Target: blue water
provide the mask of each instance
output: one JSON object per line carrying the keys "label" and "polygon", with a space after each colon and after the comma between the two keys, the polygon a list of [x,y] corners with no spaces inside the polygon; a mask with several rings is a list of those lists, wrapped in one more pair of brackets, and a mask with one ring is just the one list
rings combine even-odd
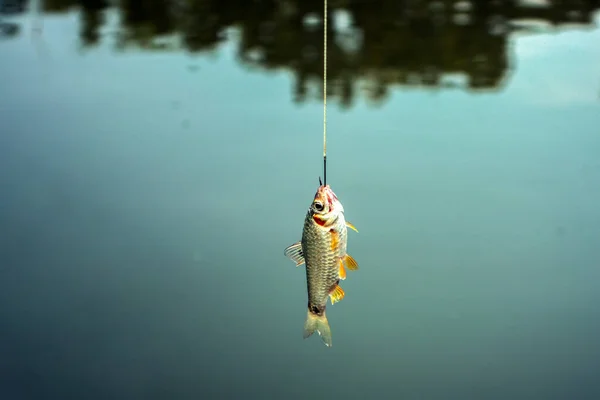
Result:
{"label": "blue water", "polygon": [[294,103],[295,78],[289,69],[248,68],[240,64],[236,29],[215,49],[193,55],[183,50],[115,49],[116,13],[107,10],[99,44],[83,47],[78,10],[42,14],[43,33],[31,31],[38,22],[30,13],[5,17],[22,28],[18,34],[0,40],[0,399],[394,398],[417,399],[600,399],[600,323],[598,283],[600,276],[600,14],[594,14],[592,24],[509,34],[506,52],[510,67],[497,87],[472,92],[456,74],[446,77],[458,86],[391,85],[385,98],[374,104],[359,90],[365,82],[357,80],[352,104],[344,108],[334,96],[328,107],[328,180],[360,234],[350,231],[348,250],[361,266],[343,282],[346,298],[328,309],[334,345],[328,350],[317,337],[301,339],[306,310],[305,272],[283,256],[283,249],[300,238],[303,220],[321,176],[322,105],[316,95]]}

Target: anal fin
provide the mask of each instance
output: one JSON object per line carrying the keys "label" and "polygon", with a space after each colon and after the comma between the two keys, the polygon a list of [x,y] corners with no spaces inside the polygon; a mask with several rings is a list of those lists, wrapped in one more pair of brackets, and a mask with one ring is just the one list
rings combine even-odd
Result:
{"label": "anal fin", "polygon": [[330,297],[331,303],[334,304],[337,302],[341,301],[344,297],[345,296],[345,292],[343,290],[339,285],[335,285],[334,289],[333,289],[329,295]]}
{"label": "anal fin", "polygon": [[305,263],[304,257],[303,255],[302,246],[300,241],[297,242],[287,247],[284,251],[284,255],[296,263],[296,266],[299,266]]}
{"label": "anal fin", "polygon": [[358,264],[354,259],[353,257],[347,254],[342,258],[342,259],[345,266],[350,270],[357,270],[359,269]]}

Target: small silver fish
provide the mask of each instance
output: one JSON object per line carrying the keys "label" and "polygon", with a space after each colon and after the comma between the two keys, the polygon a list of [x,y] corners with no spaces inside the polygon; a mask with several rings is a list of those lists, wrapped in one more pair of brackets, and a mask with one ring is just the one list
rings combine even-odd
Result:
{"label": "small silver fish", "polygon": [[347,227],[358,232],[354,226],[345,220],[343,207],[335,194],[328,185],[321,185],[315,194],[314,199],[306,215],[301,240],[285,248],[284,254],[299,266],[305,263],[306,269],[308,300],[308,310],[307,317],[304,327],[304,338],[307,338],[317,331],[325,345],[332,346],[332,334],[325,312],[328,296],[333,304],[343,299],[346,294],[339,285],[340,280],[346,279],[346,269],[357,270],[359,264],[346,252],[347,246]]}

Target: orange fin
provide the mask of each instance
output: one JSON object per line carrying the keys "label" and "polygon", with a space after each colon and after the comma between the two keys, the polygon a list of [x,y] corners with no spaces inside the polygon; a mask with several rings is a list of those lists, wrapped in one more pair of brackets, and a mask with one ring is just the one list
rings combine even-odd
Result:
{"label": "orange fin", "polygon": [[296,263],[296,267],[301,265],[305,262],[303,254],[301,242],[299,241],[287,247],[284,251],[284,255],[286,256]]}
{"label": "orange fin", "polygon": [[343,258],[343,262],[348,269],[353,270],[358,270],[358,264],[354,259],[353,257],[348,254],[346,254]]}
{"label": "orange fin", "polygon": [[340,242],[339,239],[339,234],[334,230],[330,230],[331,236],[331,250],[335,252],[338,248]]}
{"label": "orange fin", "polygon": [[345,280],[346,278],[346,272],[344,266],[344,265],[341,259],[339,261],[339,277],[341,280]]}
{"label": "orange fin", "polygon": [[344,297],[345,296],[345,292],[343,290],[339,285],[335,285],[334,289],[332,291],[329,296],[330,296],[331,303],[334,304],[337,302],[341,301]]}
{"label": "orange fin", "polygon": [[346,222],[346,226],[351,229],[358,233],[358,231],[356,227],[351,223],[347,221]]}

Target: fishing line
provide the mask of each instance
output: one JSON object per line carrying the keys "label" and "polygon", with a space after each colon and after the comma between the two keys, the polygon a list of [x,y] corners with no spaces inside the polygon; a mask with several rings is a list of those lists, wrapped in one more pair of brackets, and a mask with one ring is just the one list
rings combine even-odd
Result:
{"label": "fishing line", "polygon": [[323,182],[325,186],[326,184],[327,150],[326,146],[327,132],[327,0],[324,0],[324,65],[323,88],[323,153]]}

